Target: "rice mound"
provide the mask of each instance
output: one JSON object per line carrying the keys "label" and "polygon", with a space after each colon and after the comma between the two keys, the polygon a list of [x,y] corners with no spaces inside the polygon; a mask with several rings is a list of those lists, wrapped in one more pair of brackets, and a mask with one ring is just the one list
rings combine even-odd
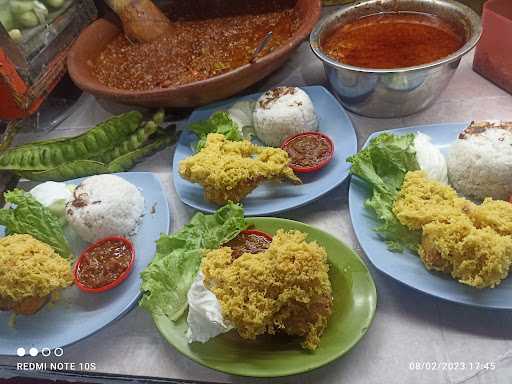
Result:
{"label": "rice mound", "polygon": [[35,297],[40,298],[47,296],[56,290],[70,286],[73,281],[70,263],[59,255],[48,245],[28,235],[11,235],[0,239],[0,302],[17,303],[29,298]]}
{"label": "rice mound", "polygon": [[134,185],[115,175],[99,175],[88,178],[78,185],[74,192],[73,198],[66,203],[66,217],[71,227],[83,240],[91,243],[109,236],[120,236],[129,237],[134,236],[144,211],[144,198],[140,191]]}
{"label": "rice mound", "polygon": [[257,136],[264,144],[268,146],[279,147],[288,136],[308,131],[318,131],[318,120],[313,103],[310,98],[304,91],[299,88],[291,87],[277,87],[266,92],[258,99],[253,114],[254,129]]}
{"label": "rice mound", "polygon": [[474,130],[468,133],[463,133],[455,143],[450,148],[447,159],[448,171],[450,182],[458,192],[470,198],[483,200],[487,197],[499,200],[507,200],[512,194],[512,128],[506,129],[491,126],[480,130]]}

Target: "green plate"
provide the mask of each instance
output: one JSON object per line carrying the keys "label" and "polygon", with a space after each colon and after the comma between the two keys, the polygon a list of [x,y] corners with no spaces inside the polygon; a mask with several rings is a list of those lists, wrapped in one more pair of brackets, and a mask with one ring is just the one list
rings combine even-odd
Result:
{"label": "green plate", "polygon": [[273,234],[279,229],[296,229],[308,234],[308,240],[315,240],[327,249],[330,266],[330,279],[332,284],[334,301],[333,312],[318,349],[311,353],[301,348],[299,340],[288,337],[262,336],[253,341],[242,340],[234,331],[212,339],[205,344],[197,343],[188,344],[185,335],[187,329],[186,314],[176,322],[172,322],[166,317],[154,318],[156,324],[161,333],[178,351],[204,366],[226,373],[244,376],[263,377],[278,377],[306,372],[322,366],[340,357],[352,348],[365,334],[372,321],[376,306],[376,289],[372,278],[365,264],[350,248],[334,237],[320,230],[299,222],[276,218],[254,218],[247,220],[258,229]]}

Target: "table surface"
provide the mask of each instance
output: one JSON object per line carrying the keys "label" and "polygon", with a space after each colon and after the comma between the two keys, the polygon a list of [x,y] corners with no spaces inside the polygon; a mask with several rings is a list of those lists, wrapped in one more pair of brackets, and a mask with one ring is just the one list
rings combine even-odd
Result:
{"label": "table surface", "polygon": [[[225,375],[201,366],[181,355],[161,337],[148,314],[137,307],[123,318],[91,337],[65,349],[63,357],[59,361],[96,363],[96,372],[165,377],[231,383],[299,383],[406,384],[474,384],[478,383],[495,384],[512,383],[512,312],[490,311],[448,303],[419,293],[385,276],[372,267],[362,252],[356,239],[350,222],[347,198],[348,182],[313,204],[279,216],[308,223],[336,236],[355,249],[366,260],[377,286],[378,302],[375,319],[367,334],[350,353],[325,367],[306,374],[271,380],[262,380]],[[432,107],[413,116],[397,119],[373,119],[349,114],[356,129],[360,148],[371,132],[420,124],[469,121],[476,119],[512,119],[512,96],[471,71],[472,53],[462,59],[459,69],[444,92]],[[280,85],[300,86],[304,85],[327,84],[322,67],[305,42],[282,69],[245,93],[250,93]],[[194,211],[183,204],[177,197],[171,177],[173,147],[169,148],[140,163],[134,170],[155,172],[161,180],[167,193],[172,216],[171,231],[176,231],[188,222]],[[54,131],[49,136],[74,135],[115,114],[125,111],[128,107],[97,100],[89,95],[83,95],[81,107]],[[415,362],[460,363],[447,366],[443,369],[418,371],[410,368],[410,364]],[[49,135],[42,133],[23,133],[16,139],[20,142],[36,140]],[[468,366],[492,361],[497,367],[493,370],[483,371],[471,370]],[[15,365],[21,359],[0,357],[0,364]],[[460,369],[461,363],[466,363],[466,369]]]}

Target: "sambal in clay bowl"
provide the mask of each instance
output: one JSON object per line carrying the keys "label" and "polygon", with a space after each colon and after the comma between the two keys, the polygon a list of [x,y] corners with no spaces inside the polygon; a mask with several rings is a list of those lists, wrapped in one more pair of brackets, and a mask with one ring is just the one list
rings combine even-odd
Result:
{"label": "sambal in clay bowl", "polygon": [[[170,31],[157,40],[147,43],[130,42],[123,34],[121,27],[105,19],[99,19],[83,31],[68,54],[68,68],[71,78],[81,89],[99,97],[122,103],[150,107],[188,108],[203,105],[232,96],[264,78],[283,64],[295,49],[309,34],[320,17],[321,0],[199,0],[192,2],[173,0],[165,2],[164,11],[171,20]],[[254,53],[270,31],[272,36],[261,52],[253,59]]]}
{"label": "sambal in clay bowl", "polygon": [[367,0],[339,10],[320,21],[310,36],[311,49],[322,60],[328,80],[343,105],[353,112],[370,117],[385,118],[401,117],[413,114],[430,106],[444,89],[455,72],[463,55],[475,46],[481,35],[480,17],[470,8],[453,0]]}

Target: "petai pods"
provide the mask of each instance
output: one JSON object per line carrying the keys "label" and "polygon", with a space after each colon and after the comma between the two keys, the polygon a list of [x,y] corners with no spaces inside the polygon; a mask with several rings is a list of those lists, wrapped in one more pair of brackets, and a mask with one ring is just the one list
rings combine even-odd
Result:
{"label": "petai pods", "polygon": [[24,145],[10,149],[0,154],[0,169],[16,171],[41,171],[54,168],[60,165],[78,160],[90,159],[99,156],[117,146],[138,129],[142,120],[142,114],[136,110],[112,118],[100,124],[81,135],[75,137],[36,142]]}

